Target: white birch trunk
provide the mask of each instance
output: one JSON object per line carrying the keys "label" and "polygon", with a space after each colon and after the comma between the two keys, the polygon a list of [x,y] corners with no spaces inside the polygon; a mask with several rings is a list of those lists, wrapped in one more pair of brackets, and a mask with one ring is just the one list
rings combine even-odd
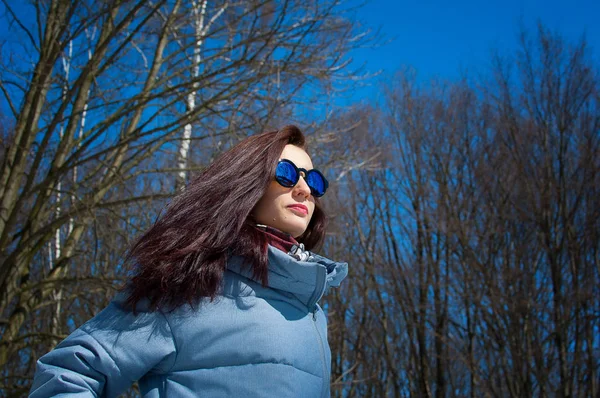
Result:
{"label": "white birch trunk", "polygon": [[[196,42],[193,53],[192,79],[197,80],[200,69],[201,55],[202,37],[204,26],[204,20],[206,12],[207,0],[201,0],[200,3],[193,1],[193,10],[195,30],[195,38]],[[191,123],[187,123],[184,127],[182,140],[180,146],[178,154],[178,166],[179,170],[177,178],[177,188],[182,190],[185,185],[187,180],[187,171],[190,143],[191,143],[192,127]],[[186,97],[186,112],[190,113],[194,111],[197,93],[196,89],[198,84],[194,82],[192,92]]]}
{"label": "white birch trunk", "polygon": [[[51,296],[55,304],[54,312],[51,322],[51,333],[55,336],[60,335],[59,319],[62,308],[62,301],[63,291],[61,287],[53,291]],[[54,253],[50,250],[49,255],[49,265],[51,270],[55,261],[61,257],[62,252],[61,230],[59,226],[55,232]],[[69,45],[68,59],[63,57],[63,67],[65,74],[65,83],[63,89],[63,100],[65,100],[67,90],[68,90],[70,66],[70,60],[72,56],[73,46],[72,40]],[[55,212],[57,219],[61,214],[61,196],[62,184],[60,180],[57,184],[56,201],[56,207]],[[88,105],[87,102],[84,106],[77,139],[80,141],[84,130],[86,119]],[[74,220],[71,216],[67,228],[67,236],[70,236],[74,228]],[[75,187],[78,177],[78,170],[76,165],[73,169],[73,184]],[[64,125],[61,125],[59,136],[62,140],[64,133]],[[94,26],[91,36],[87,36],[90,40],[94,39],[96,30]],[[73,192],[70,197],[71,203],[75,203],[76,198]],[[88,61],[92,58],[91,50],[88,50]],[[57,337],[54,342],[58,343]],[[88,88],[88,99],[90,90]]]}
{"label": "white birch trunk", "polygon": [[[192,92],[186,97],[186,113],[193,113],[196,107],[196,103],[197,89],[199,85],[197,81],[200,74],[200,67],[202,60],[201,52],[204,36],[212,24],[225,10],[228,4],[225,4],[206,24],[205,21],[208,0],[201,0],[200,2],[193,0],[193,9],[195,32],[195,44],[193,54],[193,61],[191,78],[194,80]],[[187,173],[189,153],[192,133],[192,124],[188,123],[184,126],[182,138],[178,153],[178,167],[179,171],[177,175],[176,184],[176,189],[183,189],[187,180]]]}
{"label": "white birch trunk", "polygon": [[[59,335],[60,331],[60,324],[59,320],[61,309],[62,289],[60,288],[53,291],[51,296],[54,303],[54,312],[51,319],[51,334],[55,336]],[[69,85],[70,64],[73,50],[73,44],[70,40],[68,48],[68,55],[62,59],[63,68],[65,75],[65,81],[63,87],[62,101],[66,101],[66,95]],[[55,260],[61,257],[61,249],[62,245],[61,238],[61,229],[60,227],[55,230],[54,245],[54,254],[50,249],[49,254],[49,269],[52,270]],[[56,189],[56,205],[55,214],[56,218],[59,218],[61,214],[61,200],[62,182],[58,181]],[[59,132],[59,137],[62,141],[64,134],[64,124],[61,124]],[[53,338],[54,345],[58,343],[58,338]]]}

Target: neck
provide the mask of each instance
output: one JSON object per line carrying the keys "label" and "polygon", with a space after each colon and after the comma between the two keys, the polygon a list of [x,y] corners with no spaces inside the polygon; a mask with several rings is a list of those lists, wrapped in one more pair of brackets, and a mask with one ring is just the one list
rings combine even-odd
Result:
{"label": "neck", "polygon": [[262,232],[267,236],[268,242],[270,245],[286,253],[288,253],[292,248],[292,246],[299,244],[295,238],[291,235],[287,233],[272,227],[260,224],[256,224],[256,228]]}

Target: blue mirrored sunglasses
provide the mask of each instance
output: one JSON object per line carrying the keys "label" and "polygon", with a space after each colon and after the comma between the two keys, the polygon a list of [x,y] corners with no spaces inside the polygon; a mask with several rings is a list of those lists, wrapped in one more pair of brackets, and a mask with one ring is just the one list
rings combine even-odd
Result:
{"label": "blue mirrored sunglasses", "polygon": [[281,185],[289,188],[293,187],[297,184],[302,173],[307,184],[311,191],[311,194],[316,197],[320,197],[324,195],[328,187],[328,182],[321,172],[315,169],[309,170],[299,168],[291,161],[287,159],[283,159],[278,162],[275,173],[275,180]]}

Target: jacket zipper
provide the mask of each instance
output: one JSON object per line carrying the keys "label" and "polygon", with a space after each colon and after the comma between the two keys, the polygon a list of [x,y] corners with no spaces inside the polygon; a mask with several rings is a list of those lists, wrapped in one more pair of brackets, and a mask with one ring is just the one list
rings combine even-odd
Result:
{"label": "jacket zipper", "polygon": [[307,307],[312,314],[312,322],[317,338],[321,355],[321,360],[323,371],[323,384],[321,392],[321,397],[326,397],[325,391],[328,386],[330,376],[326,365],[325,354],[325,349],[323,339],[317,327],[317,314],[318,308],[317,303],[324,294],[326,287],[326,276],[327,272],[325,268],[320,272],[318,273],[316,285],[321,286],[320,291],[315,291],[315,293]]}
{"label": "jacket zipper", "polygon": [[316,333],[319,344],[320,351],[321,355],[321,360],[323,371],[323,383],[321,395],[323,397],[325,397],[325,392],[327,385],[329,382],[328,372],[326,364],[325,355],[325,350],[322,336],[319,332],[316,322],[317,322],[317,314],[318,308],[315,304],[312,314],[312,323]]}

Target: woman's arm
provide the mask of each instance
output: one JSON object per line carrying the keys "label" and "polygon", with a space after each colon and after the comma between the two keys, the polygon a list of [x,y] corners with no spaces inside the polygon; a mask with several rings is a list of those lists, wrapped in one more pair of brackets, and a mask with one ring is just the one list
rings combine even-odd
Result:
{"label": "woman's arm", "polygon": [[131,312],[123,310],[117,303],[111,303],[108,307],[91,320],[70,335],[53,350],[39,359],[30,397],[47,397],[59,394],[79,394],[83,396],[117,396],[150,371],[168,371],[175,361],[176,349],[170,327],[164,315],[159,312],[141,312],[134,316]]}

